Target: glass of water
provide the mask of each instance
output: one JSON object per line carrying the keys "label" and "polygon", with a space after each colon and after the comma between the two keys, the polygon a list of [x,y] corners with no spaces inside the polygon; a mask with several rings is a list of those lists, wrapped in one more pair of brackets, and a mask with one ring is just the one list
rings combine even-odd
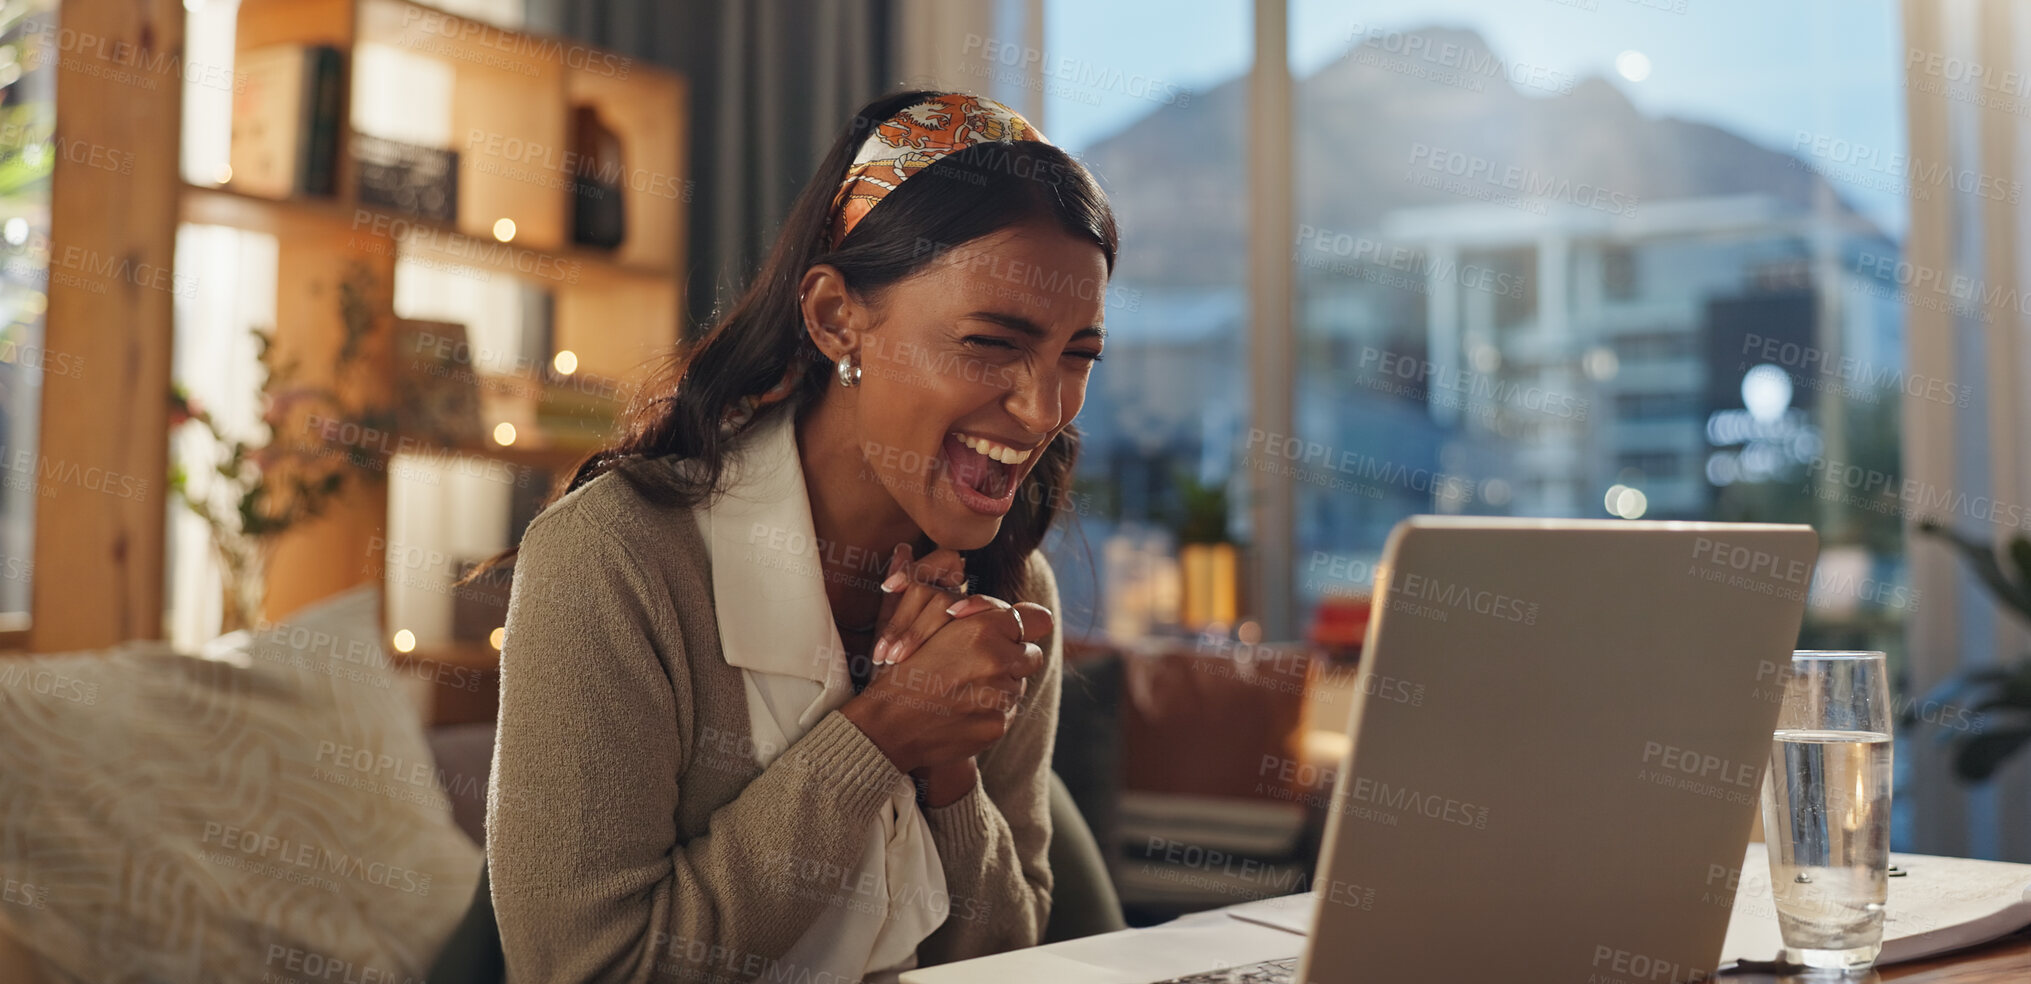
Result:
{"label": "glass of water", "polygon": [[1892,754],[1891,714],[1885,657],[1881,652],[1800,651],[1793,653],[1764,789],[1762,806],[1774,901],[1788,962],[1809,967],[1861,972],[1880,955],[1887,892]]}

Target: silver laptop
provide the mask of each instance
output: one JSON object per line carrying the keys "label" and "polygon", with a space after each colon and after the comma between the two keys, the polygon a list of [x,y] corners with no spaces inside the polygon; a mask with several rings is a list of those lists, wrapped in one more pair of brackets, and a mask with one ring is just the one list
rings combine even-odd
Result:
{"label": "silver laptop", "polygon": [[[1579,984],[1590,981],[1669,982],[1705,979],[1720,961],[1737,875],[1752,828],[1790,652],[1796,643],[1819,541],[1809,526],[1417,517],[1397,525],[1384,550],[1349,729],[1353,744],[1341,768],[1316,877],[1302,952],[1285,960],[1182,967],[1159,960],[1141,977],[1106,959],[1104,947],[1132,945],[1139,930],[913,972],[910,981],[1001,980],[1003,968],[1069,980],[1378,982],[1495,980]],[[1264,944],[1252,936],[1230,952]]]}

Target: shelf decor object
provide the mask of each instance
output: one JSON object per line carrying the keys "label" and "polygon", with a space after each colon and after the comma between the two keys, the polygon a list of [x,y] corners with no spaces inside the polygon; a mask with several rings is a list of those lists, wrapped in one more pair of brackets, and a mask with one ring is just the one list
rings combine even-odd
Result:
{"label": "shelf decor object", "polygon": [[459,352],[469,350],[465,325],[449,322],[398,319],[395,326],[396,396],[393,421],[404,437],[432,446],[466,447],[479,444],[484,434],[480,412],[479,384],[473,369],[457,357]]}
{"label": "shelf decor object", "polygon": [[602,123],[597,106],[578,105],[573,107],[573,140],[576,165],[573,170],[573,238],[576,243],[607,249],[617,248],[625,239],[625,172],[618,135]]}
{"label": "shelf decor object", "polygon": [[356,196],[361,205],[388,209],[448,224],[457,222],[458,185],[458,152],[422,146],[356,133],[352,145],[358,182]]}

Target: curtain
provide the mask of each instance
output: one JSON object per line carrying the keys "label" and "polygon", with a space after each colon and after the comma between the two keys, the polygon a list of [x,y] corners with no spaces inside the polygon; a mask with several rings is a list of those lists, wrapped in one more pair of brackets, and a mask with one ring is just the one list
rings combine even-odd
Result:
{"label": "curtain", "polygon": [[527,0],[530,29],[575,39],[681,72],[691,81],[691,145],[687,148],[693,189],[688,234],[687,338],[744,285],[767,250],[795,198],[842,125],[861,104],[892,87],[890,0]]}
{"label": "curtain", "polygon": [[[1967,406],[1908,397],[1902,401],[1904,506],[1913,586],[1924,600],[1908,620],[1909,694],[1921,696],[1964,670],[2016,661],[2031,652],[2031,636],[1999,609],[1982,585],[1944,544],[1913,532],[1917,520],[1931,517],[1990,542],[2028,535],[2016,513],[2031,518],[2031,415],[2026,393],[2031,370],[2023,337],[2030,318],[2031,256],[2022,248],[2029,201],[2010,191],[2031,181],[2025,165],[2031,106],[2021,79],[2031,78],[2031,12],[2004,0],[1903,0],[1905,78],[1911,174],[1910,229],[1896,287],[1905,292],[1907,372],[1911,378],[1937,379],[1973,389]],[[2020,752],[1987,785],[1970,786],[1952,776],[1950,749],[1922,732],[1904,745],[1913,761],[1898,766],[1909,778],[1913,850],[2031,862],[2031,751]]]}
{"label": "curtain", "polygon": [[[904,87],[968,91],[994,98],[1018,110],[1041,129],[1041,87],[1029,87],[1016,80],[1036,78],[1035,65],[1019,57],[1023,48],[1039,49],[1041,43],[1028,33],[1031,0],[895,0],[894,32],[895,74]],[[1001,45],[1013,46],[1008,55],[1016,64],[1007,65],[988,55],[990,41],[1002,53]]]}

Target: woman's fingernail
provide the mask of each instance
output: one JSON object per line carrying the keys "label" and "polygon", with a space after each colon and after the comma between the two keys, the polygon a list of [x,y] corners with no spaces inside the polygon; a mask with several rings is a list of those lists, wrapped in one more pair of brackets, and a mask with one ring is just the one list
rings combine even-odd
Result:
{"label": "woman's fingernail", "polygon": [[881,585],[881,590],[885,593],[892,593],[904,587],[908,582],[908,575],[904,572],[898,571],[887,578]]}
{"label": "woman's fingernail", "polygon": [[891,644],[889,640],[883,639],[877,642],[873,650],[872,659],[875,664],[883,664],[887,662],[886,656]]}
{"label": "woman's fingernail", "polygon": [[968,599],[962,599],[947,607],[945,611],[948,616],[957,616],[959,609],[966,605]]}

